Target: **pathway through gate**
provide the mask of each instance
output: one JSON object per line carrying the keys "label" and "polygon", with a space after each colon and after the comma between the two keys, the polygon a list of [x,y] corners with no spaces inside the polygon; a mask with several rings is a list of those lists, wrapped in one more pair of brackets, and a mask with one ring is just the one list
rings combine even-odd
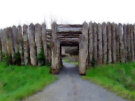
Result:
{"label": "pathway through gate", "polygon": [[83,75],[86,73],[87,60],[88,56],[88,25],[85,21],[83,24],[84,25],[70,25],[56,24],[55,21],[52,25],[52,50],[51,48],[52,54],[51,71],[54,74],[59,73],[61,68],[62,68],[62,63],[61,48],[64,46],[78,46],[79,48],[79,72],[82,76]]}

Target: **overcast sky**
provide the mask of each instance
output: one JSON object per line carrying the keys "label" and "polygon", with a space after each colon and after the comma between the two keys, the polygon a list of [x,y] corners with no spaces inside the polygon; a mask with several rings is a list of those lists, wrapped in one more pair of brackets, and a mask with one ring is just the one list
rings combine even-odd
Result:
{"label": "overcast sky", "polygon": [[7,27],[7,26],[28,24],[32,22],[35,23],[41,23],[45,21],[46,21],[48,25],[52,21],[50,20],[55,20],[59,23],[74,23],[79,24],[77,23],[82,23],[85,21],[90,22],[88,21],[103,22],[103,21],[107,22],[107,21],[119,23],[119,22],[124,23],[134,23],[135,21],[135,0],[0,0],[0,28]]}

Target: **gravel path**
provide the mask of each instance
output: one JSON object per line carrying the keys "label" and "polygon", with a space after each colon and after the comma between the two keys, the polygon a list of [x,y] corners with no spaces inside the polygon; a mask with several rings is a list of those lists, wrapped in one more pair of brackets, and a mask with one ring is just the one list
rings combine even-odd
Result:
{"label": "gravel path", "polygon": [[106,90],[105,89],[90,82],[85,80],[82,80],[78,73],[77,69],[78,68],[73,65],[74,64],[64,63],[64,67],[61,72],[58,76],[59,76],[59,80],[58,80],[54,83],[45,88],[44,90],[38,93],[33,96],[28,97],[25,101],[128,101],[123,99],[122,98],[117,96],[113,93]]}

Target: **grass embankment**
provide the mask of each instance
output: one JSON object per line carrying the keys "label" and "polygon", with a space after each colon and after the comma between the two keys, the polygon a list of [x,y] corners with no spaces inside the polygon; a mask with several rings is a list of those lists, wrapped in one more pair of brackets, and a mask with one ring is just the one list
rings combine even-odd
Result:
{"label": "grass embankment", "polygon": [[76,61],[69,60],[71,59],[68,57],[64,57],[63,60],[65,63],[70,63],[75,65],[78,66],[78,62]]}
{"label": "grass embankment", "polygon": [[36,67],[30,66],[14,66],[10,65],[10,66],[5,64],[4,62],[0,62],[0,101],[20,101],[20,100],[25,98],[40,90],[57,79],[58,78],[53,75],[52,76],[49,72],[50,70],[49,66],[39,66],[41,67],[35,66]]}
{"label": "grass embankment", "polygon": [[87,71],[87,72],[86,76],[83,77],[84,79],[89,80],[106,88],[110,90],[111,91],[116,92],[116,94],[128,99],[132,100],[130,101],[135,101],[135,62],[132,62],[128,63],[124,63],[126,64],[122,63],[112,64],[96,66],[95,68],[89,68]]}

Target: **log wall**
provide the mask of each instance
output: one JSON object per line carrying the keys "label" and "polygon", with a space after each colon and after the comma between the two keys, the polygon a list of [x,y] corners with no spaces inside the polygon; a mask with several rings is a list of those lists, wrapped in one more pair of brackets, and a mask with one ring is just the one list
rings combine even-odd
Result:
{"label": "log wall", "polygon": [[[0,30],[0,61],[4,59],[8,55],[10,58],[10,62],[13,63],[15,62],[16,55],[19,55],[20,59],[20,63],[18,64],[25,65],[29,65],[27,64],[35,65],[39,65],[41,64],[39,60],[38,59],[38,54],[40,53],[41,49],[43,49],[46,63],[50,63],[53,61],[61,67],[61,65],[60,60],[61,62],[60,49],[61,45],[71,45],[75,46],[79,45],[79,51],[81,55],[79,59],[80,63],[83,61],[84,65],[82,64],[81,63],[80,69],[82,69],[81,67],[85,67],[88,64],[92,66],[92,65],[101,64],[120,62],[135,61],[135,25],[129,24],[124,24],[118,23],[120,24],[113,23],[107,22],[109,23],[99,23],[91,22],[87,25],[89,26],[83,26],[86,24],[80,25],[58,25],[57,29],[52,28],[52,30],[48,29],[46,29],[46,25],[45,23],[41,25],[39,24],[34,25],[34,24],[19,26],[14,26],[6,28]],[[61,68],[55,67],[53,63],[52,66],[55,69],[59,69]],[[84,31],[84,29],[88,29],[88,33],[86,35],[86,31]],[[54,59],[53,59],[57,54],[58,58]],[[85,59],[81,60],[83,56]],[[57,32],[58,34],[55,33]]]}

